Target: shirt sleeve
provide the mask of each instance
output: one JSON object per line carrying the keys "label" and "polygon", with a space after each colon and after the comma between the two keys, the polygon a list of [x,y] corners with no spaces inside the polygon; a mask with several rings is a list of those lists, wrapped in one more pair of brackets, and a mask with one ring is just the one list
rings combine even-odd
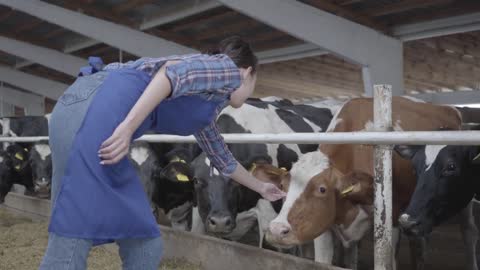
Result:
{"label": "shirt sleeve", "polygon": [[173,98],[184,95],[189,95],[203,93],[226,92],[230,93],[241,85],[241,77],[239,69],[229,57],[224,55],[213,55],[208,57],[185,59],[177,63],[166,67],[166,77],[170,80],[172,91],[171,97]]}
{"label": "shirt sleeve", "polygon": [[225,143],[223,137],[221,136],[215,121],[213,121],[210,125],[194,135],[199,145],[205,153],[216,169],[220,171],[224,176],[230,176],[235,170],[237,166],[237,161]]}

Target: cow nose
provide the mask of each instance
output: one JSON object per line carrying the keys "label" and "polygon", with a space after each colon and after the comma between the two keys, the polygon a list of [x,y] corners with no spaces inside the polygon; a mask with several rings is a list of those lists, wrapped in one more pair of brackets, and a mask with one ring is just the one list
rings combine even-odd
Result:
{"label": "cow nose", "polygon": [[404,213],[399,217],[399,221],[400,225],[403,229],[409,230],[410,229],[416,225],[418,224],[418,222],[411,218],[409,214]]}
{"label": "cow nose", "polygon": [[208,224],[211,229],[218,230],[224,230],[232,225],[232,218],[229,216],[210,216],[208,219]]}
{"label": "cow nose", "polygon": [[283,237],[289,234],[291,230],[291,227],[288,225],[283,223],[273,222],[270,225],[270,232],[274,235],[280,236]]}

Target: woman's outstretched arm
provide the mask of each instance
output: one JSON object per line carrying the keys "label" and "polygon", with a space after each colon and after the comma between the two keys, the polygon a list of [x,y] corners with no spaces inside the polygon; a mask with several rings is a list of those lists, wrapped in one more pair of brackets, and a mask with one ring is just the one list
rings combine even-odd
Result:
{"label": "woman's outstretched arm", "polygon": [[172,89],[169,80],[166,75],[166,66],[173,64],[178,61],[173,61],[171,62],[167,62],[155,75],[122,123],[118,126],[110,137],[102,143],[99,151],[99,155],[102,159],[101,164],[114,164],[121,160],[124,156],[128,154],[130,142],[134,132],[161,101],[170,95]]}

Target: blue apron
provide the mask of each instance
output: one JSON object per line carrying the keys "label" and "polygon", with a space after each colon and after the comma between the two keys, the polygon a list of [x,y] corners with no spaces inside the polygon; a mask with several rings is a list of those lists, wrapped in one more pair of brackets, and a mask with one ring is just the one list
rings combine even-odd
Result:
{"label": "blue apron", "polygon": [[[131,238],[145,238],[158,237],[160,233],[156,222],[152,214],[149,202],[134,167],[126,157],[115,165],[101,165],[98,151],[103,141],[110,137],[115,129],[124,119],[143,92],[152,78],[142,71],[124,68],[117,70],[109,71],[105,81],[99,86],[73,142],[59,193],[52,214],[49,231],[65,237],[92,239],[95,245],[111,242],[116,239]],[[136,139],[149,130],[164,134],[189,135],[201,130],[214,120],[217,107],[226,100],[209,100],[200,96],[182,96],[177,98],[162,101],[135,132],[132,139]]]}

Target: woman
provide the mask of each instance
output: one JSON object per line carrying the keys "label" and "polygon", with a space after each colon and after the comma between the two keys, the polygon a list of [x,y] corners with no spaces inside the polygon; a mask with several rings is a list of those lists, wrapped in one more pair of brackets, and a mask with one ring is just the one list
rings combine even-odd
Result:
{"label": "woman", "polygon": [[123,64],[115,63],[103,67],[99,59],[89,58],[90,67],[82,68],[80,76],[59,100],[52,113],[49,130],[53,164],[52,193],[53,210],[49,228],[49,242],[40,269],[86,269],[86,260],[92,246],[115,241],[118,245],[124,269],[157,269],[160,262],[162,246],[159,229],[150,210],[149,203],[134,169],[126,157],[130,142],[150,130],[165,134],[189,135],[194,134],[200,146],[206,153],[218,171],[259,193],[265,198],[272,201],[282,198],[285,194],[273,185],[261,182],[249,174],[234,158],[226,146],[215,124],[216,115],[226,106],[240,107],[252,93],[255,85],[257,60],[249,45],[238,37],[232,37],[222,41],[213,54],[197,54],[159,58],[144,58]]}

